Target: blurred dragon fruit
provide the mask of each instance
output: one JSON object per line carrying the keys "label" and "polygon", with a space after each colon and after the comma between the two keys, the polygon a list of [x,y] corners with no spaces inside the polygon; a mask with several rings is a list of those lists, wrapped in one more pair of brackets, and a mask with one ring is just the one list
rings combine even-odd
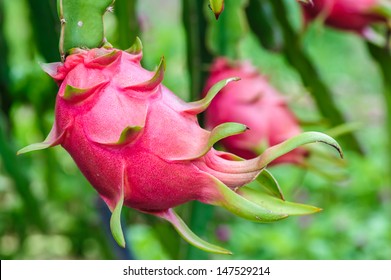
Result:
{"label": "blurred dragon fruit", "polygon": [[[278,144],[288,139],[301,133],[301,129],[294,115],[289,109],[285,101],[278,91],[271,86],[266,78],[260,75],[257,69],[248,62],[233,62],[221,57],[216,59],[211,68],[211,72],[206,85],[206,90],[210,89],[217,81],[233,76],[237,76],[241,77],[241,81],[227,85],[213,101],[206,112],[205,122],[207,127],[212,127],[227,122],[237,122],[245,124],[250,129],[243,133],[223,139],[221,142],[227,150],[247,159],[253,158],[259,155],[267,148]],[[271,164],[284,163],[299,163],[303,161],[308,151],[302,148],[298,148],[273,161]]]}
{"label": "blurred dragon fruit", "polygon": [[[223,138],[246,131],[246,126],[238,123],[224,123],[209,131],[200,127],[197,121],[197,115],[206,109],[213,98],[226,84],[238,78],[231,78],[223,80],[214,85],[202,100],[186,104],[161,84],[164,74],[164,59],[160,64],[156,72],[152,73],[142,68],[140,62],[142,57],[140,40],[125,52],[109,46],[87,50],[74,48],[64,62],[43,65],[43,69],[59,84],[59,90],[56,101],[55,120],[52,130],[44,142],[30,145],[23,149],[19,153],[60,145],[68,151],[82,172],[106,203],[112,212],[110,224],[114,238],[121,246],[125,246],[125,240],[121,229],[120,214],[123,205],[169,220],[187,242],[204,250],[211,252],[229,254],[227,250],[208,243],[198,237],[189,229],[172,208],[192,200],[198,200],[204,203],[221,206],[238,215],[257,222],[271,222],[285,218],[289,215],[303,215],[320,211],[316,207],[284,201],[280,198],[276,183],[265,168],[271,161],[300,145],[321,141],[333,146],[340,151],[338,144],[330,137],[317,132],[302,134],[268,150],[262,155],[252,160],[244,160],[232,154],[215,150],[212,145]],[[265,191],[242,186],[254,180],[258,175],[265,178]]]}
{"label": "blurred dragon fruit", "polygon": [[310,21],[317,17],[324,17],[325,23],[336,28],[354,31],[362,34],[370,24],[377,22],[385,21],[386,14],[389,14],[390,4],[386,2],[389,0],[312,0],[312,3],[303,3],[302,5],[306,21]]}

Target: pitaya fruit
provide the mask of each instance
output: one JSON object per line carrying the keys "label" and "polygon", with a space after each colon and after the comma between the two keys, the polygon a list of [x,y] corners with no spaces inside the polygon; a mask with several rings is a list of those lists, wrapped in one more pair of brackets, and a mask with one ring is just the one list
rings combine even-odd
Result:
{"label": "pitaya fruit", "polygon": [[353,31],[360,33],[363,33],[368,26],[373,23],[382,21],[385,22],[385,18],[382,12],[381,5],[383,5],[382,0],[312,0],[312,3],[302,5],[306,22],[309,21],[319,16],[324,18],[325,23],[336,28]]}
{"label": "pitaya fruit", "polygon": [[[241,81],[227,85],[211,103],[206,111],[205,116],[206,127],[211,128],[226,122],[237,122],[245,124],[250,129],[241,134],[224,138],[221,142],[228,151],[247,159],[253,158],[259,155],[267,148],[278,144],[288,139],[301,133],[301,129],[295,116],[289,109],[287,104],[279,92],[273,88],[265,77],[259,74],[258,70],[248,62],[234,62],[222,57],[218,57],[214,62],[211,68],[209,77],[206,83],[205,92],[211,88],[217,81],[234,76],[241,76]],[[286,163],[291,163],[298,164],[305,159],[307,152],[304,148],[298,148],[273,161],[271,164]]]}
{"label": "pitaya fruit", "polygon": [[[257,222],[270,222],[282,219],[290,215],[299,215],[317,212],[320,208],[287,202],[275,197],[275,185],[265,167],[276,158],[300,145],[320,141],[326,142],[340,150],[339,146],[331,137],[315,132],[301,135],[269,149],[260,157],[247,161],[232,154],[215,150],[212,145],[223,138],[246,131],[247,126],[236,123],[224,123],[209,131],[201,128],[197,121],[197,115],[206,109],[213,98],[222,87],[237,78],[226,79],[214,85],[202,100],[186,104],[161,84],[164,74],[164,60],[160,64],[155,74],[141,68],[140,61],[142,57],[141,42],[137,41],[128,51],[122,51],[109,46],[91,49],[73,49],[64,63],[54,63],[43,65],[43,69],[59,84],[59,90],[56,101],[55,120],[52,130],[44,142],[27,146],[20,153],[61,145],[69,152],[82,172],[106,203],[112,212],[111,227],[114,238],[121,246],[125,246],[120,221],[121,210],[123,205],[169,220],[187,242],[207,251],[228,254],[227,250],[203,241],[188,228],[172,208],[192,200],[198,200],[205,203],[221,206],[238,215]],[[259,174],[269,180],[269,193],[254,190],[243,186],[255,179]]]}

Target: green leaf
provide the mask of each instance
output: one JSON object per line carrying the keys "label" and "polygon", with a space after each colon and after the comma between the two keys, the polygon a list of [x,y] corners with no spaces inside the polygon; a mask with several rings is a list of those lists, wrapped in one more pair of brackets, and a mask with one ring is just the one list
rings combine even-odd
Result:
{"label": "green leaf", "polygon": [[220,254],[232,254],[231,252],[225,249],[207,242],[203,240],[198,236],[192,232],[180,217],[176,214],[174,210],[168,209],[167,211],[155,213],[149,213],[164,219],[170,222],[175,228],[180,235],[188,242],[194,246],[198,248],[207,252],[215,253]]}

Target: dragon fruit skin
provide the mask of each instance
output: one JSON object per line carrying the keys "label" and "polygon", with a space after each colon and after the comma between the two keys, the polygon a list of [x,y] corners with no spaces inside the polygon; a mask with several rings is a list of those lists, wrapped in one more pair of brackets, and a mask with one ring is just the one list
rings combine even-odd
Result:
{"label": "dragon fruit skin", "polygon": [[354,31],[362,34],[366,28],[371,24],[376,22],[385,21],[384,17],[376,13],[373,9],[379,4],[379,0],[314,0],[309,4],[302,4],[305,20],[310,21],[319,16],[324,17],[325,23],[336,28],[346,30]]}
{"label": "dragon fruit skin", "polygon": [[[275,90],[269,83],[267,79],[259,74],[258,70],[248,62],[230,62],[225,58],[221,57],[216,59],[211,68],[211,72],[205,88],[208,89],[217,81],[232,76],[238,76],[242,79],[238,82],[227,85],[213,101],[206,112],[205,118],[207,127],[213,127],[225,122],[237,122],[245,124],[249,129],[244,133],[223,139],[221,142],[228,151],[247,159],[255,157],[261,153],[267,147],[276,145],[302,132],[297,120],[286,104],[280,93]],[[275,160],[272,164],[285,163],[300,163],[304,158],[307,152],[303,149],[299,148]]]}
{"label": "dragon fruit skin", "polygon": [[314,132],[295,137],[277,146],[266,150],[264,154],[251,160],[244,160],[232,154],[215,150],[212,145],[223,138],[246,131],[246,125],[235,123],[224,123],[209,131],[200,127],[196,115],[207,109],[211,101],[223,87],[238,78],[222,80],[212,87],[203,99],[186,104],[161,84],[164,76],[164,59],[154,74],[141,67],[141,43],[139,39],[128,51],[120,51],[109,46],[88,50],[74,48],[64,63],[52,63],[41,66],[59,84],[55,112],[55,121],[51,131],[44,142],[30,145],[20,150],[19,154],[59,145],[68,151],[82,172],[112,211],[111,228],[114,238],[121,246],[125,246],[125,240],[121,229],[120,216],[123,205],[163,218],[170,222],[185,240],[197,247],[209,252],[229,254],[227,250],[203,241],[188,228],[172,208],[192,200],[223,207],[237,215],[256,222],[273,222],[291,215],[304,215],[321,211],[316,207],[279,200],[275,185],[272,181],[269,194],[257,194],[243,186],[260,176],[274,180],[265,168],[271,161],[301,145],[321,141],[341,150],[335,140],[323,134]]}
{"label": "dragon fruit skin", "polygon": [[[162,65],[155,76],[140,66],[141,54],[134,55],[112,49],[92,49],[69,56],[64,64],[55,64],[57,73],[50,73],[60,86],[56,101],[55,124],[52,132],[55,144],[61,144],[71,155],[84,175],[97,190],[111,209],[115,207],[122,190],[124,194],[124,205],[147,212],[161,211],[195,199],[208,202],[214,194],[206,187],[215,184],[210,175],[197,167],[203,165],[203,155],[210,133],[199,126],[196,119],[197,108],[183,102],[160,83],[162,78]],[[251,175],[230,177],[229,182],[237,187],[249,182],[259,173],[260,169],[252,171]],[[212,148],[208,153],[212,156],[219,156]],[[225,181],[223,172],[218,180]],[[238,132],[246,128],[241,125]]]}

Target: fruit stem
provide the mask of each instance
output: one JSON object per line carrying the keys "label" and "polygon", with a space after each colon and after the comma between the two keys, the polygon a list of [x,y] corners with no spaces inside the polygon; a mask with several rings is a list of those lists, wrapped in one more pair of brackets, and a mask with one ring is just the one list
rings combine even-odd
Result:
{"label": "fruit stem", "polygon": [[77,0],[57,0],[58,9],[58,13],[61,25],[61,32],[59,44],[59,49],[62,61],[64,61],[67,54],[74,48],[92,48],[101,47],[106,41],[104,34],[104,26],[103,17],[106,12],[112,12],[115,0],[85,0],[81,1]]}

